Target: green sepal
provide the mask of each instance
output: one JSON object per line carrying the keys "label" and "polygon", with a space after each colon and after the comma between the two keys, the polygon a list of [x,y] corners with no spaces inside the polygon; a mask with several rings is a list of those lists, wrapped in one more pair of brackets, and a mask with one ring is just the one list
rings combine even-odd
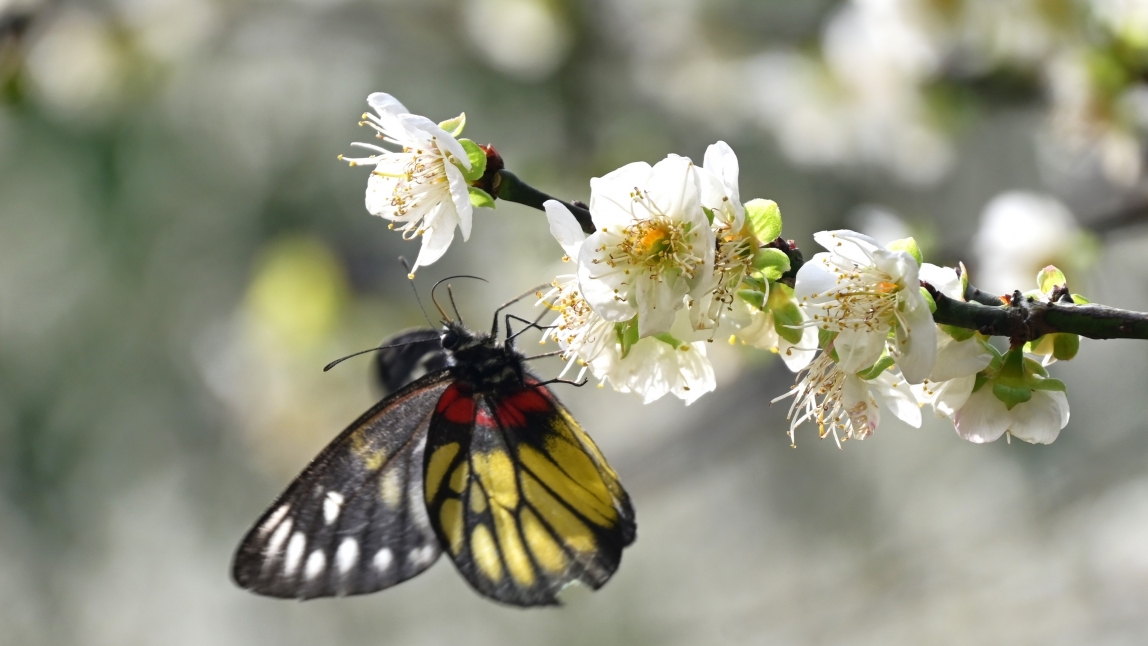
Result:
{"label": "green sepal", "polygon": [[780,337],[792,344],[798,344],[804,335],[802,327],[805,322],[801,310],[793,300],[791,287],[781,284],[774,284],[770,292],[768,306],[773,318],[774,329]]}
{"label": "green sepal", "polygon": [[769,281],[763,276],[755,272],[744,277],[743,282],[745,285],[754,290],[765,293],[769,291]]}
{"label": "green sepal", "polygon": [[1086,305],[1091,303],[1091,301],[1085,297],[1079,294],[1071,294],[1072,297],[1075,304],[1080,305]]}
{"label": "green sepal", "polygon": [[1049,265],[1038,272],[1037,281],[1040,291],[1046,295],[1050,295],[1057,286],[1067,286],[1067,281],[1063,272],[1053,265]]}
{"label": "green sepal", "polygon": [[615,332],[617,341],[621,348],[621,357],[625,359],[630,350],[639,340],[638,323],[637,316],[627,321],[615,323]]}
{"label": "green sepal", "polygon": [[893,241],[886,245],[888,249],[894,251],[904,251],[914,258],[919,265],[923,264],[923,256],[917,241],[912,237],[902,239]]}
{"label": "green sepal", "polygon": [[930,292],[924,287],[919,287],[920,293],[924,298],[929,307],[931,314],[935,314],[937,307],[936,303]]}
{"label": "green sepal", "polygon": [[757,198],[744,204],[746,219],[755,238],[762,244],[766,244],[776,239],[782,231],[782,219],[778,205],[774,201]]}
{"label": "green sepal", "polygon": [[997,381],[993,384],[992,389],[994,396],[1005,404],[1007,409],[1011,410],[1018,404],[1029,401],[1032,397],[1032,389],[1021,386],[1015,386]]}
{"label": "green sepal", "polygon": [[486,169],[487,157],[486,152],[477,144],[473,141],[465,138],[458,140],[466,152],[471,165],[469,170],[459,165],[465,180],[469,183],[476,181],[484,175]]}
{"label": "green sepal", "polygon": [[706,207],[702,207],[703,211],[704,212],[709,223],[712,225],[715,217],[714,211]]}
{"label": "green sepal", "polygon": [[495,203],[494,198],[485,191],[476,187],[470,186],[468,189],[470,201],[474,207],[495,208]]}
{"label": "green sepal", "polygon": [[462,133],[466,124],[466,114],[464,112],[457,116],[439,123],[438,126],[453,137],[458,138]]}
{"label": "green sepal", "polygon": [[682,342],[668,333],[660,333],[652,337],[671,346],[677,349],[686,345]]}
{"label": "green sepal", "polygon": [[1041,378],[1030,382],[1031,390],[1055,391],[1066,392],[1066,385],[1060,380],[1053,378]]}
{"label": "green sepal", "polygon": [[974,380],[974,384],[972,392],[976,392],[980,390],[985,384],[989,382],[989,377],[985,370],[977,373]]}
{"label": "green sepal", "polygon": [[868,381],[876,378],[895,363],[894,359],[888,355],[884,355],[872,366],[865,370],[857,372],[857,376],[864,380]]}
{"label": "green sepal", "polygon": [[762,292],[750,289],[744,289],[737,292],[738,297],[750,304],[752,306],[759,310],[765,310],[765,304],[766,294]]}
{"label": "green sepal", "polygon": [[968,290],[969,281],[968,272],[963,262],[959,261],[958,265],[960,273],[959,277],[961,285],[961,290],[960,297],[963,301]]}
{"label": "green sepal", "polygon": [[938,324],[942,331],[957,341],[964,341],[972,337],[976,334],[975,330],[943,324]]}
{"label": "green sepal", "polygon": [[760,248],[755,252],[752,264],[754,268],[758,270],[763,277],[768,280],[775,281],[781,278],[791,267],[790,260],[787,254],[780,250],[775,248]]}
{"label": "green sepal", "polygon": [[837,333],[823,328],[818,328],[818,343],[820,348],[824,350],[833,342],[837,335]]}
{"label": "green sepal", "polygon": [[1080,345],[1080,339],[1078,335],[1066,333],[1055,333],[1054,337],[1052,355],[1055,359],[1066,361],[1073,359],[1078,353]]}

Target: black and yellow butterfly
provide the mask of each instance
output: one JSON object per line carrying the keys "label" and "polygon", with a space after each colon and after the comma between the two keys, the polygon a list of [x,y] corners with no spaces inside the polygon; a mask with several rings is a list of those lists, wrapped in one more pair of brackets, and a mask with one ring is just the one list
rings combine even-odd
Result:
{"label": "black and yellow butterfly", "polygon": [[[634,541],[636,529],[631,501],[602,454],[551,391],[523,367],[524,357],[508,342],[498,342],[496,325],[491,334],[477,334],[450,320],[439,333],[429,329],[404,333],[390,340],[378,364],[383,384],[398,389],[354,422],[312,461],[256,523],[239,546],[233,562],[233,579],[242,587],[264,595],[300,599],[374,592],[411,578],[429,567],[445,549],[463,575],[478,592],[503,603],[525,606],[557,604],[556,593],[576,580],[598,589],[617,570],[623,549]],[[400,388],[416,368],[428,373]]]}

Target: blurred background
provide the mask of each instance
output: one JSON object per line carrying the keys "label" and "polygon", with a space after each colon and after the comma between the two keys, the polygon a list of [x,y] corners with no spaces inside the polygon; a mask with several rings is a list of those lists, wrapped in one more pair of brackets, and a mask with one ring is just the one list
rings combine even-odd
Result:
{"label": "blurred background", "polygon": [[[887,240],[915,234],[933,263],[967,262],[975,283],[997,292],[1034,288],[1035,272],[1052,261],[1068,273],[1072,290],[1112,306],[1148,310],[1148,195],[1144,164],[1148,113],[1148,3],[1132,0],[210,0],[0,0],[0,642],[14,644],[395,644],[1138,643],[1148,631],[1148,343],[1084,341],[1079,358],[1052,368],[1068,384],[1073,420],[1052,446],[966,444],[940,419],[916,431],[889,417],[873,438],[838,449],[804,427],[790,449],[783,405],[767,406],[793,379],[770,354],[714,343],[719,389],[689,407],[588,388],[558,390],[608,456],[635,500],[640,533],[611,582],[596,594],[571,589],[564,609],[521,612],[474,595],[446,560],[400,587],[365,597],[300,603],[255,597],[228,581],[231,552],[252,522],[321,446],[377,399],[364,358],[322,374],[324,363],[424,320],[396,257],[418,251],[362,207],[367,172],[335,161],[370,134],[356,125],[370,91],[390,91],[414,111],[439,121],[467,111],[469,137],[496,145],[514,172],[553,195],[588,200],[588,179],[634,160],[656,161],[671,151],[700,160],[707,144],[725,138],[740,155],[742,196],[774,198],[785,216],[785,234],[813,253],[813,231],[848,226]],[[418,290],[453,272],[479,273],[491,282],[456,284],[464,317],[482,327],[496,305],[562,270],[543,215],[515,203],[477,217],[473,238],[418,275]]]}

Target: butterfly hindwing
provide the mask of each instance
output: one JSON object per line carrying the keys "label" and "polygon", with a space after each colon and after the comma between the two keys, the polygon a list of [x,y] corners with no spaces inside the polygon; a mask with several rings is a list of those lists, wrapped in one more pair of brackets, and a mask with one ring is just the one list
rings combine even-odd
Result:
{"label": "butterfly hindwing", "polygon": [[422,378],[379,402],[328,445],[294,481],[247,534],[235,555],[233,577],[240,586],[268,596],[300,598],[368,593],[394,585],[423,571],[440,556],[439,542],[429,522],[423,492],[424,452],[431,418],[436,403],[452,381],[446,370]]}
{"label": "butterfly hindwing", "polygon": [[375,354],[375,375],[385,394],[389,394],[425,374],[430,374],[443,369],[448,365],[448,354],[441,346],[439,331],[425,328],[404,331],[387,338],[379,346],[386,346]]}
{"label": "butterfly hindwing", "polygon": [[635,539],[634,515],[628,496],[597,448],[550,391],[530,377],[525,386],[496,393],[470,393],[465,383],[455,383],[444,392],[433,417],[427,443],[425,492],[431,524],[462,574],[480,592],[501,602],[523,606],[556,604],[556,594],[569,583],[578,580],[597,590],[619,566],[622,549]]}

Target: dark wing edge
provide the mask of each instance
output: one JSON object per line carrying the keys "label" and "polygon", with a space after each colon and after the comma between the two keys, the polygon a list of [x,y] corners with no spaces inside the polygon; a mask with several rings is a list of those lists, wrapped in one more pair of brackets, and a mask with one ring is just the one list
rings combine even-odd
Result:
{"label": "dark wing edge", "polygon": [[396,346],[382,349],[376,353],[374,363],[374,377],[385,395],[392,393],[425,374],[432,374],[448,366],[448,355],[441,345],[439,332],[428,327],[400,332],[381,341],[380,346]]}
{"label": "dark wing edge", "polygon": [[[559,605],[557,594],[570,583],[581,582],[596,590],[607,582],[620,564],[622,550],[635,539],[634,515],[630,499],[599,451],[557,400],[541,386],[530,386],[504,397],[479,396],[473,400],[474,422],[469,424],[452,421],[439,411],[432,422],[426,451],[428,511],[439,540],[469,583],[483,595],[505,604],[520,606]],[[458,393],[444,393],[444,403]]]}
{"label": "dark wing edge", "polygon": [[423,377],[387,397],[357,419],[316,456],[249,530],[237,549],[232,566],[232,579],[241,587],[262,595],[301,599],[369,593],[395,585],[424,571],[442,552],[427,515],[423,491],[423,456],[431,417],[438,399],[452,381],[446,370]]}

